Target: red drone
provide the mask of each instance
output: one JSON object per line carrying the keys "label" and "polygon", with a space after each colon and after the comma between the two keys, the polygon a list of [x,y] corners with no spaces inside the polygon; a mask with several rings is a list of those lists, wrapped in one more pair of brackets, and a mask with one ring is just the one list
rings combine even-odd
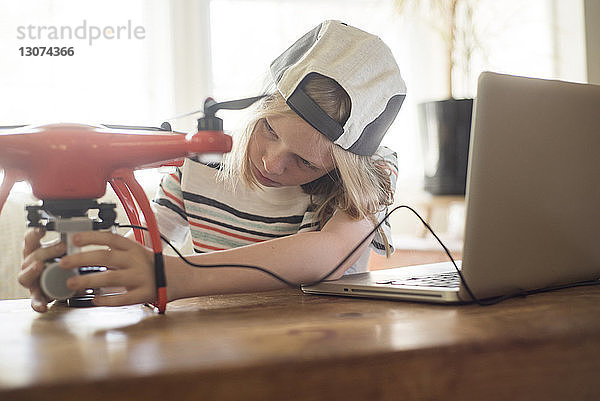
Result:
{"label": "red drone", "polygon": [[[161,314],[166,310],[166,283],[162,255],[162,246],[156,220],[146,196],[133,174],[134,170],[169,165],[181,165],[184,158],[203,153],[223,153],[231,151],[232,139],[222,131],[222,120],[214,115],[218,109],[242,109],[257,101],[260,97],[220,103],[208,98],[204,106],[204,117],[198,120],[198,133],[188,135],[172,131],[169,124],[165,123],[159,128],[106,125],[60,124],[13,126],[0,128],[0,166],[4,171],[4,179],[0,187],[0,213],[15,182],[24,180],[29,182],[34,196],[43,201],[41,206],[28,207],[30,225],[38,225],[41,218],[47,220],[45,227],[51,230],[62,231],[56,220],[87,216],[88,209],[100,209],[100,215],[107,209],[94,201],[103,196],[109,182],[123,205],[131,225],[140,225],[142,215],[147,226],[155,258],[155,267],[157,291],[157,308]],[[91,229],[106,228],[113,225],[116,214],[112,211],[94,223]],[[144,244],[144,237],[140,230],[134,230],[135,238]]]}

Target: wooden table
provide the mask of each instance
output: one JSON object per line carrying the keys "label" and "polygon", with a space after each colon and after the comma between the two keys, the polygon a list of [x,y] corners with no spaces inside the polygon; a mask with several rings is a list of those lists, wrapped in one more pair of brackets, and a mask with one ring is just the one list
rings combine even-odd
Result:
{"label": "wooden table", "polygon": [[70,309],[55,307],[45,315],[30,311],[28,300],[0,301],[0,400],[210,400],[527,400],[598,400],[600,396],[600,287],[587,287],[512,299],[495,306],[440,306],[398,302],[304,295],[292,289],[262,293],[194,298],[170,303],[166,315],[158,315],[143,306],[112,308]]}

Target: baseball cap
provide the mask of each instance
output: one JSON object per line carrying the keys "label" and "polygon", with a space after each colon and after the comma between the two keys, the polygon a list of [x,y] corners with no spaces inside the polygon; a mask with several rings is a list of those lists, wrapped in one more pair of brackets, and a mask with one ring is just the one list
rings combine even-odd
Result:
{"label": "baseball cap", "polygon": [[[406,96],[406,87],[397,64],[390,50],[379,37],[336,20],[327,20],[305,34],[271,63],[270,72],[277,88],[291,109],[316,129],[342,148],[359,155],[373,155],[379,146],[383,137],[395,118]],[[351,109],[349,119],[342,125],[337,122],[324,112],[303,90],[303,81],[312,74],[320,74],[336,81],[349,95],[351,102]]]}

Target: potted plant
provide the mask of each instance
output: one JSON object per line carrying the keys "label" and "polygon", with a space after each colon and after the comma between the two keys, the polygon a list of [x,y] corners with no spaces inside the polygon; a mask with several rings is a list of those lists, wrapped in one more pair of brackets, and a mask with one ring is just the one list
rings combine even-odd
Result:
{"label": "potted plant", "polygon": [[445,55],[446,61],[447,86],[446,91],[447,99],[418,104],[419,121],[424,160],[424,189],[435,195],[461,195],[465,193],[467,162],[473,100],[470,96],[471,69],[472,59],[475,51],[480,48],[474,22],[478,0],[396,0],[396,8],[402,14],[416,16],[426,20],[444,39],[447,50]]}

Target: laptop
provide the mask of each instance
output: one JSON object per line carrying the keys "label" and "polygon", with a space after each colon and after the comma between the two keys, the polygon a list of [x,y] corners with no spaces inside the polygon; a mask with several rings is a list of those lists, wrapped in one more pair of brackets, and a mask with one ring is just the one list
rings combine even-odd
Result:
{"label": "laptop", "polygon": [[[478,81],[478,95],[475,101],[468,165],[464,240],[462,262],[458,264],[465,282],[458,278],[452,262],[389,269],[344,276],[340,279],[303,287],[304,293],[395,299],[441,303],[463,303],[530,292],[600,279],[600,86],[513,76],[484,71]],[[449,285],[444,282],[444,275],[452,281]]]}

